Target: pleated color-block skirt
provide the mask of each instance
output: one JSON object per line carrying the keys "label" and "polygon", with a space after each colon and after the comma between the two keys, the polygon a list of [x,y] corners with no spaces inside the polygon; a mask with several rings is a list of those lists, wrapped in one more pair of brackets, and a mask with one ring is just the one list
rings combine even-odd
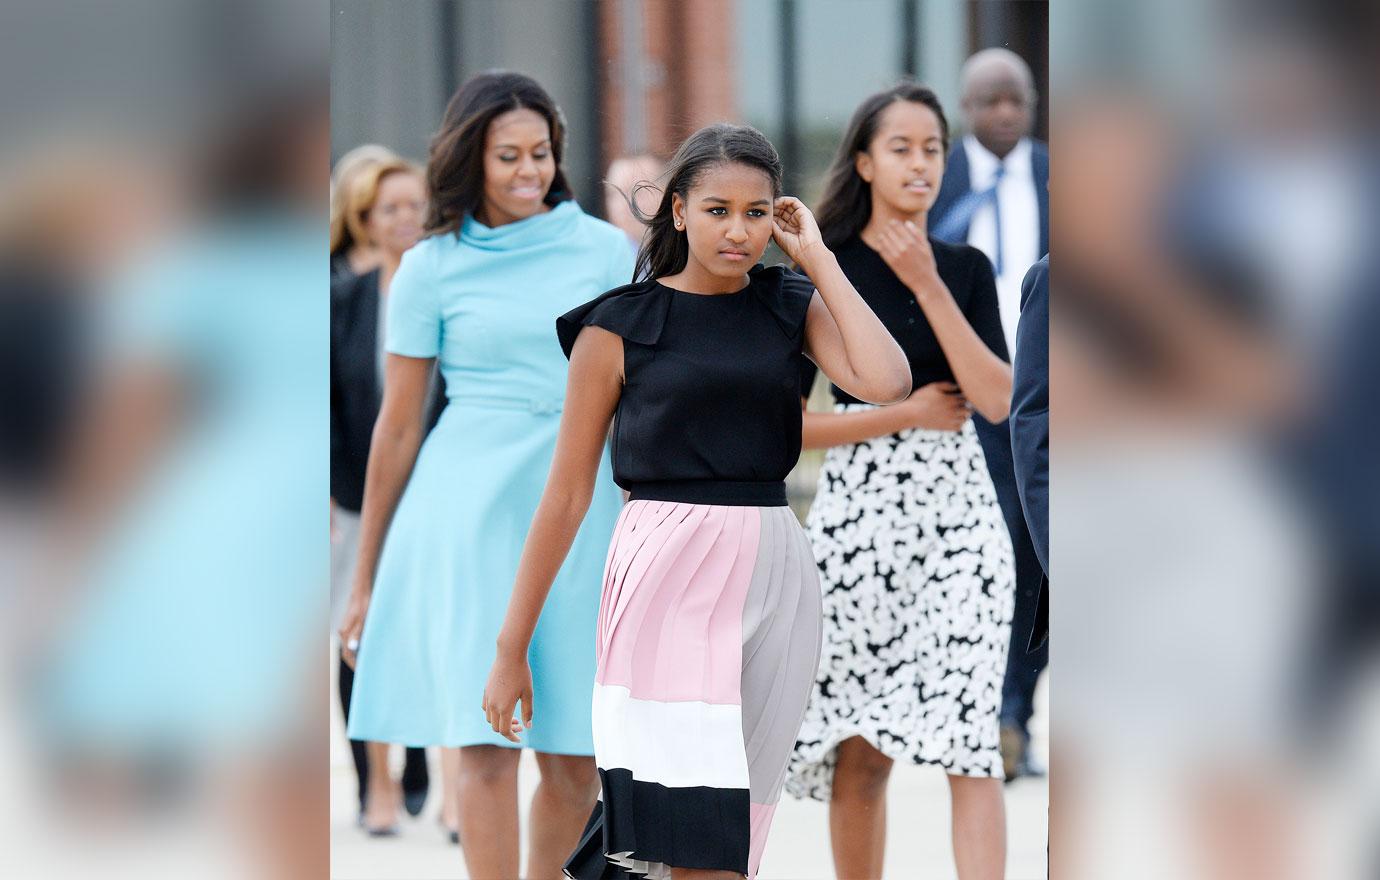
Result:
{"label": "pleated color-block skirt", "polygon": [[732,506],[634,500],[622,510],[608,555],[597,632],[597,668],[593,702],[594,745],[603,791],[578,848],[566,865],[567,876],[583,880],[635,877],[670,878],[670,867],[727,870],[754,877],[817,669],[821,642],[821,600],[816,566],[805,534],[789,507]]}

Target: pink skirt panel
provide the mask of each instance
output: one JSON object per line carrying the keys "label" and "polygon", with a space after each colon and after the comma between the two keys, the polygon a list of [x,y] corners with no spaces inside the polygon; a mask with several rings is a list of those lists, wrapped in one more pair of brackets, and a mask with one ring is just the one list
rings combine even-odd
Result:
{"label": "pink skirt panel", "polygon": [[[625,686],[639,700],[684,701],[741,705],[743,610],[756,563],[761,529],[760,508],[716,506],[654,501],[635,501],[626,505],[618,523],[608,558],[597,635],[598,684]],[[656,584],[656,589],[637,589],[643,583]]]}

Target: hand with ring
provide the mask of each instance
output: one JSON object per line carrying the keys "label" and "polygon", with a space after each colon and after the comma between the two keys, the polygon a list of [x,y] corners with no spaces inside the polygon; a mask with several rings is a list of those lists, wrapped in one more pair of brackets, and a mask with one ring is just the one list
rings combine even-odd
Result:
{"label": "hand with ring", "polygon": [[342,649],[341,656],[346,665],[352,669],[355,667],[365,617],[367,613],[369,599],[368,595],[355,592],[351,596],[347,609],[338,632]]}

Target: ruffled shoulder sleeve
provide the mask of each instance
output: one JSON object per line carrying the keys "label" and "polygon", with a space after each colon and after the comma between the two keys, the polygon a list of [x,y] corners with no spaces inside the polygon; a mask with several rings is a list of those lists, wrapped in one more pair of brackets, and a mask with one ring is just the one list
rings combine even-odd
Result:
{"label": "ruffled shoulder sleeve", "polygon": [[557,318],[556,325],[558,339],[566,357],[570,357],[576,338],[585,326],[599,326],[629,341],[644,345],[654,345],[659,340],[669,309],[669,300],[664,291],[652,281],[645,281],[615,288]]}
{"label": "ruffled shoulder sleeve", "polygon": [[788,338],[797,345],[802,345],[806,318],[815,287],[808,277],[782,266],[763,267],[759,265],[751,271],[754,286],[761,300]]}

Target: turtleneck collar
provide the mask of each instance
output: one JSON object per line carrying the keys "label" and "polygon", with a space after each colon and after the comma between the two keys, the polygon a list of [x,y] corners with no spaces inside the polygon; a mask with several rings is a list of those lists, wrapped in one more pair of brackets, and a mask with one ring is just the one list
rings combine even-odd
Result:
{"label": "turtleneck collar", "polygon": [[464,244],[485,250],[501,251],[516,250],[547,242],[569,230],[583,213],[577,203],[572,199],[557,204],[548,211],[496,227],[489,227],[478,221],[472,215],[466,216],[460,231],[460,240]]}

